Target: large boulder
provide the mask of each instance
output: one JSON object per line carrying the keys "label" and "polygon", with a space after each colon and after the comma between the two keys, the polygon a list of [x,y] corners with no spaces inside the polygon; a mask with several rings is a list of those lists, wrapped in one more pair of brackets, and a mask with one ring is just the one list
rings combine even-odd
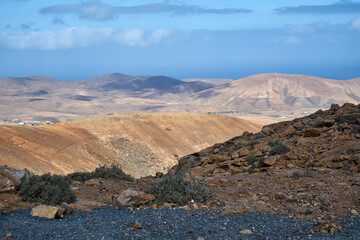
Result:
{"label": "large boulder", "polygon": [[119,197],[118,196],[117,201],[121,206],[128,207],[132,207],[132,206],[136,207],[146,204],[155,199],[155,197],[154,195],[146,194],[143,192],[138,191],[130,189],[126,189],[128,190],[123,191]]}
{"label": "large boulder", "polygon": [[44,205],[40,205],[34,208],[33,208],[30,214],[32,216],[33,216],[52,219],[61,218],[63,217],[65,210],[64,208],[60,207]]}
{"label": "large boulder", "polygon": [[0,166],[0,194],[3,193],[16,193],[19,188],[20,185],[23,178],[32,176],[33,174],[29,171],[27,169],[19,170],[6,166]]}

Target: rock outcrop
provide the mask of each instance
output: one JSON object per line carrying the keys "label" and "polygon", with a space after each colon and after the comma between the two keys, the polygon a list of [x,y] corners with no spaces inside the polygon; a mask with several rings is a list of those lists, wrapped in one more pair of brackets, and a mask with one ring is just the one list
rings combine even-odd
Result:
{"label": "rock outcrop", "polygon": [[270,125],[264,127],[261,132],[254,134],[245,132],[242,136],[235,137],[221,144],[217,144],[202,151],[187,156],[180,159],[181,163],[186,164],[190,167],[193,174],[200,177],[221,176],[230,175],[242,172],[266,171],[271,168],[280,169],[338,169],[347,170],[353,172],[360,172],[360,105],[346,103],[341,107],[334,103],[329,110],[324,111],[320,110],[315,113],[305,117],[296,119],[292,121],[282,122]]}
{"label": "rock outcrop", "polygon": [[117,199],[117,203],[124,207],[138,207],[138,206],[146,204],[155,199],[155,197],[154,195],[146,194],[143,192],[138,191],[130,189],[126,189],[128,190],[123,191]]}
{"label": "rock outcrop", "polygon": [[21,183],[21,181],[24,177],[28,177],[32,175],[33,174],[26,169],[20,170],[19,170],[6,166],[0,166],[0,193],[16,193]]}

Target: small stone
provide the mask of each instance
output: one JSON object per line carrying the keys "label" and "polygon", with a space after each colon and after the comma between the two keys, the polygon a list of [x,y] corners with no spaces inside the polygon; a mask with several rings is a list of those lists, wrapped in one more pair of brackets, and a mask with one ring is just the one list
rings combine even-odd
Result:
{"label": "small stone", "polygon": [[279,192],[277,193],[275,193],[275,198],[278,199],[288,199],[288,197],[285,193]]}
{"label": "small stone", "polygon": [[276,162],[278,160],[278,156],[270,156],[266,159],[265,159],[263,163],[269,166],[273,166]]}
{"label": "small stone", "polygon": [[142,227],[141,223],[140,223],[136,221],[136,222],[133,223],[132,226],[133,229],[142,229]]}
{"label": "small stone", "polygon": [[236,152],[232,152],[231,154],[231,158],[234,159],[238,158],[239,156],[240,155]]}
{"label": "small stone", "polygon": [[64,216],[69,215],[73,212],[73,206],[72,208],[69,204],[65,203],[61,203],[61,204],[57,206],[64,209],[64,210],[63,214]]}
{"label": "small stone", "polygon": [[324,234],[328,234],[328,231],[325,229],[321,229],[321,231],[320,232]]}
{"label": "small stone", "polygon": [[269,126],[264,126],[261,131],[262,133],[268,136],[269,136],[274,133],[273,129]]}
{"label": "small stone", "polygon": [[244,229],[242,230],[238,233],[243,234],[249,234],[247,235],[252,234],[253,234],[251,230],[249,229]]}
{"label": "small stone", "polygon": [[182,208],[187,211],[191,210],[191,207],[188,205],[186,205]]}
{"label": "small stone", "polygon": [[302,122],[298,121],[299,122],[295,122],[292,126],[297,129],[299,129],[303,127],[304,126]]}
{"label": "small stone", "polygon": [[205,240],[204,237],[198,237],[197,240]]}
{"label": "small stone", "polygon": [[245,212],[244,208],[240,206],[235,208],[235,213],[237,214],[241,214]]}
{"label": "small stone", "polygon": [[201,207],[199,203],[195,203],[191,205],[193,206],[192,207],[197,210],[197,209],[201,209],[199,208]]}
{"label": "small stone", "polygon": [[349,212],[354,215],[358,215],[358,212],[354,209],[353,209]]}
{"label": "small stone", "polygon": [[8,233],[3,237],[6,239],[8,239],[13,238],[13,234],[12,233]]}
{"label": "small stone", "polygon": [[318,129],[312,128],[310,129],[308,129],[304,131],[304,134],[303,132],[304,137],[315,137],[320,136],[320,131]]}
{"label": "small stone", "polygon": [[286,165],[288,166],[286,167],[290,168],[294,168],[295,167],[294,164],[290,163]]}
{"label": "small stone", "polygon": [[128,190],[123,191],[117,199],[117,201],[120,205],[125,207],[138,206],[146,204],[155,199],[155,197],[154,195],[146,194],[142,192],[137,191],[130,189],[126,189]]}
{"label": "small stone", "polygon": [[91,179],[85,182],[86,187],[87,186],[99,186],[100,185],[100,181],[97,179]]}
{"label": "small stone", "polygon": [[336,233],[336,229],[335,228],[331,228],[329,232],[332,236],[333,235]]}
{"label": "small stone", "polygon": [[306,215],[312,214],[312,211],[309,209],[308,208],[305,212]]}

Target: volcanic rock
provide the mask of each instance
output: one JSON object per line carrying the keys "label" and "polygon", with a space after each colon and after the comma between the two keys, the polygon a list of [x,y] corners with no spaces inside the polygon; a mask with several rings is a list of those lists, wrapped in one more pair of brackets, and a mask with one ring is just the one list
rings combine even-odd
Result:
{"label": "volcanic rock", "polygon": [[19,170],[5,166],[0,166],[0,193],[15,193],[18,189],[20,185],[23,178],[32,176],[32,173],[27,170],[28,169]]}
{"label": "volcanic rock", "polygon": [[138,191],[130,189],[126,189],[128,190],[123,191],[117,199],[117,202],[122,206],[126,207],[130,207],[135,206],[135,207],[146,204],[155,199],[155,197],[154,195],[146,194],[143,192]]}

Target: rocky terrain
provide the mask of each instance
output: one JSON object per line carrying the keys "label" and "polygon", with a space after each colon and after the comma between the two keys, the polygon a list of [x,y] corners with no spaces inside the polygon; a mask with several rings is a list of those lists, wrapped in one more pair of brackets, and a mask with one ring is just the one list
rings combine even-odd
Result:
{"label": "rocky terrain", "polygon": [[[231,239],[235,238],[254,239],[277,239],[281,237],[288,239],[358,239],[360,230],[360,144],[360,105],[348,104],[341,106],[333,104],[329,110],[320,110],[308,116],[290,121],[268,125],[256,134],[246,132],[225,142],[216,144],[201,151],[182,157],[177,165],[168,171],[170,175],[175,173],[180,169],[185,170],[185,179],[194,178],[213,191],[214,199],[206,203],[190,202],[182,206],[169,203],[161,204],[151,203],[140,206],[116,210],[118,201],[128,190],[145,191],[155,183],[162,181],[162,176],[140,178],[136,182],[96,179],[83,183],[74,181],[71,185],[77,196],[77,201],[70,205],[79,213],[63,218],[64,224],[71,224],[74,228],[75,236],[101,236],[90,229],[101,227],[83,219],[91,218],[116,225],[120,221],[125,223],[119,225],[116,231],[107,231],[101,234],[111,240],[117,233],[135,239],[145,238],[156,239],[165,239],[170,236],[192,239]],[[30,218],[28,210],[12,213],[8,211],[34,207],[36,204],[22,202],[17,194],[1,194],[0,199],[2,215],[0,219],[13,222],[12,226],[24,221],[42,226],[25,233],[18,227],[0,226],[5,237],[7,231],[16,236],[22,236],[26,239],[35,236],[40,236],[51,223],[45,220],[40,223],[36,218]],[[106,207],[112,207],[90,213],[79,212]],[[177,226],[182,226],[182,230],[170,231]],[[148,199],[147,195],[138,195],[142,199]],[[53,233],[65,236],[56,229]],[[201,231],[209,226],[211,230]],[[157,219],[164,219],[161,223]]]}
{"label": "rocky terrain", "polygon": [[291,119],[297,117],[296,112],[313,112],[320,108],[329,108],[332,103],[342,104],[346,102],[360,103],[360,79],[342,80],[336,80],[300,75],[276,74],[259,74],[236,80],[222,79],[187,79],[181,80],[163,76],[133,76],[117,73],[113,73],[89,79],[70,82],[63,81],[40,76],[12,77],[0,79],[0,122],[15,119],[22,119],[23,121],[60,122],[112,113],[159,112],[190,112],[205,113],[209,112],[228,115],[241,116],[252,114],[253,120],[255,115],[261,120],[264,116],[272,118],[272,122],[280,121],[279,117],[286,116]]}
{"label": "rocky terrain", "polygon": [[150,114],[114,114],[63,123],[39,126],[22,126],[0,125],[0,164],[20,169],[26,168],[37,174],[51,173],[56,174],[66,174],[78,171],[91,171],[100,165],[118,164],[125,172],[137,177],[153,175],[157,172],[164,172],[177,163],[178,158],[238,135],[246,131],[256,132],[260,130],[260,125],[251,123],[238,118],[205,114],[170,113],[166,114],[156,113]]}
{"label": "rocky terrain", "polygon": [[344,216],[352,212],[358,214],[360,203],[360,105],[345,104],[341,107],[334,103],[329,110],[324,111],[320,110],[313,114],[306,117],[293,120],[265,126],[261,132],[255,134],[247,133],[180,159],[180,163],[189,167],[192,174],[204,181],[218,193],[224,201],[234,205],[234,210],[238,205],[243,210],[279,212],[304,215],[315,215],[329,216],[333,215]]}

